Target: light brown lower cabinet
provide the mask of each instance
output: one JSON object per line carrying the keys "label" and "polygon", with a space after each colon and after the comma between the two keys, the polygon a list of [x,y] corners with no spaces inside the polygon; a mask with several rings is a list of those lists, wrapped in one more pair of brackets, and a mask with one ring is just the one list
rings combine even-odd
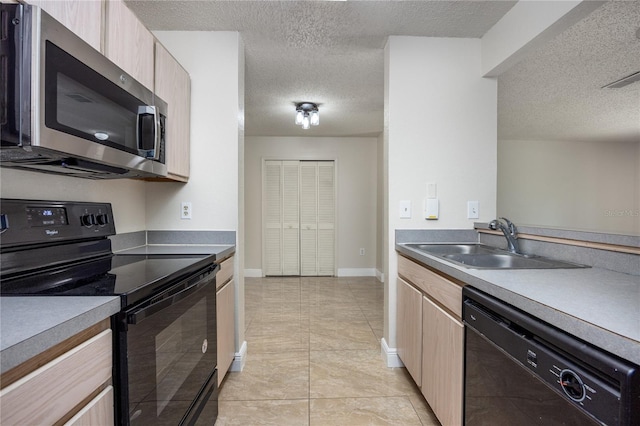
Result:
{"label": "light brown lower cabinet", "polygon": [[221,264],[221,268],[216,277],[217,290],[216,299],[217,356],[218,372],[218,384],[221,384],[233,361],[235,356],[235,284],[232,276],[233,272],[233,257],[224,260]]}
{"label": "light brown lower cabinet", "polygon": [[417,385],[421,387],[422,381],[422,354],[423,336],[422,329],[423,325],[422,320],[422,293],[412,286],[400,278],[397,281],[397,303],[399,308],[397,315],[397,346],[398,354],[403,363]]}
{"label": "light brown lower cabinet", "polygon": [[463,324],[426,297],[423,297],[423,325],[422,388],[422,392],[435,414],[443,425],[462,425],[463,397],[464,329]]}
{"label": "light brown lower cabinet", "polygon": [[397,345],[398,355],[415,381],[420,387],[425,398],[441,424],[449,426],[462,425],[463,405],[464,331],[461,319],[463,283],[440,274],[403,256],[398,256],[397,302]]}
{"label": "light brown lower cabinet", "polygon": [[[114,425],[113,390],[109,391],[112,369],[112,332],[107,328],[88,338],[83,337],[80,343],[73,337],[11,370],[3,375],[3,387],[0,391],[0,422],[3,426],[14,425],[29,425],[60,424],[74,419],[76,425],[91,424]],[[82,413],[78,418],[73,417]]]}

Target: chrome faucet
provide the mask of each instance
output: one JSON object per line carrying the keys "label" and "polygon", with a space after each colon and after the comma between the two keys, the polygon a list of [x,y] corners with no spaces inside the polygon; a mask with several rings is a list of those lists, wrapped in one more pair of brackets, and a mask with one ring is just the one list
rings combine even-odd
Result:
{"label": "chrome faucet", "polygon": [[[508,251],[514,253],[519,253],[519,244],[517,238],[517,230],[515,225],[509,220],[507,218],[501,217],[501,218],[493,220],[488,225],[490,229],[495,230],[501,230],[507,240],[508,246]],[[504,224],[499,220],[503,220],[506,224]]]}

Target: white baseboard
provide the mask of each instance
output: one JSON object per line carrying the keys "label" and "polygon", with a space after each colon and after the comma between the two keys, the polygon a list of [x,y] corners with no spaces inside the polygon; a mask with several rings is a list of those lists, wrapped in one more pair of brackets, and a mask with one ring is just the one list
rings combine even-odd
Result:
{"label": "white baseboard", "polygon": [[376,272],[375,268],[340,268],[337,272],[337,277],[353,277],[372,276],[376,276]]}
{"label": "white baseboard", "polygon": [[246,277],[253,278],[259,278],[263,276],[262,271],[262,269],[245,269],[244,272],[245,279]]}
{"label": "white baseboard", "polygon": [[244,341],[239,351],[235,353],[234,359],[230,367],[230,371],[237,371],[241,372],[246,364],[247,347],[247,343],[248,342]]}
{"label": "white baseboard", "polygon": [[384,283],[384,273],[378,270],[376,270],[376,277],[377,277],[379,281]]}
{"label": "white baseboard", "polygon": [[404,367],[404,365],[400,359],[397,353],[397,348],[391,348],[387,345],[386,341],[383,337],[381,340],[381,354],[384,362],[386,363],[387,367]]}

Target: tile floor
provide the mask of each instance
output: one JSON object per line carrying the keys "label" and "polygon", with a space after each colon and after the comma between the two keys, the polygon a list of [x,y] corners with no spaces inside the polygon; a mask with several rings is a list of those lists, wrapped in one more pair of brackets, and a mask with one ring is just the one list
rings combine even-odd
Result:
{"label": "tile floor", "polygon": [[245,283],[246,334],[248,353],[244,372],[230,372],[220,388],[218,426],[234,425],[440,425],[404,368],[386,368],[381,356],[380,342],[383,332],[383,284],[373,277],[326,278],[305,277],[301,278],[246,278]]}

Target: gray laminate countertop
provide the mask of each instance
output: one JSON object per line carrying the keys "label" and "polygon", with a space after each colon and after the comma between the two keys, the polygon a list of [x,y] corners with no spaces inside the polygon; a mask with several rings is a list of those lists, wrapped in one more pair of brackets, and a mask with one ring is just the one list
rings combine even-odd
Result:
{"label": "gray laminate countertop", "polygon": [[462,267],[416,250],[403,244],[396,244],[396,250],[406,256],[464,282],[598,347],[640,365],[640,276],[620,273],[600,268],[563,269],[482,270]]}
{"label": "gray laminate countertop", "polygon": [[174,255],[213,255],[216,261],[228,257],[235,252],[235,245],[189,245],[172,245],[148,245],[121,250],[115,253],[117,255],[165,255],[169,256]]}
{"label": "gray laminate countertop", "polygon": [[0,373],[3,373],[89,327],[115,314],[120,310],[120,298],[113,296],[44,296],[10,297],[0,297]]}

